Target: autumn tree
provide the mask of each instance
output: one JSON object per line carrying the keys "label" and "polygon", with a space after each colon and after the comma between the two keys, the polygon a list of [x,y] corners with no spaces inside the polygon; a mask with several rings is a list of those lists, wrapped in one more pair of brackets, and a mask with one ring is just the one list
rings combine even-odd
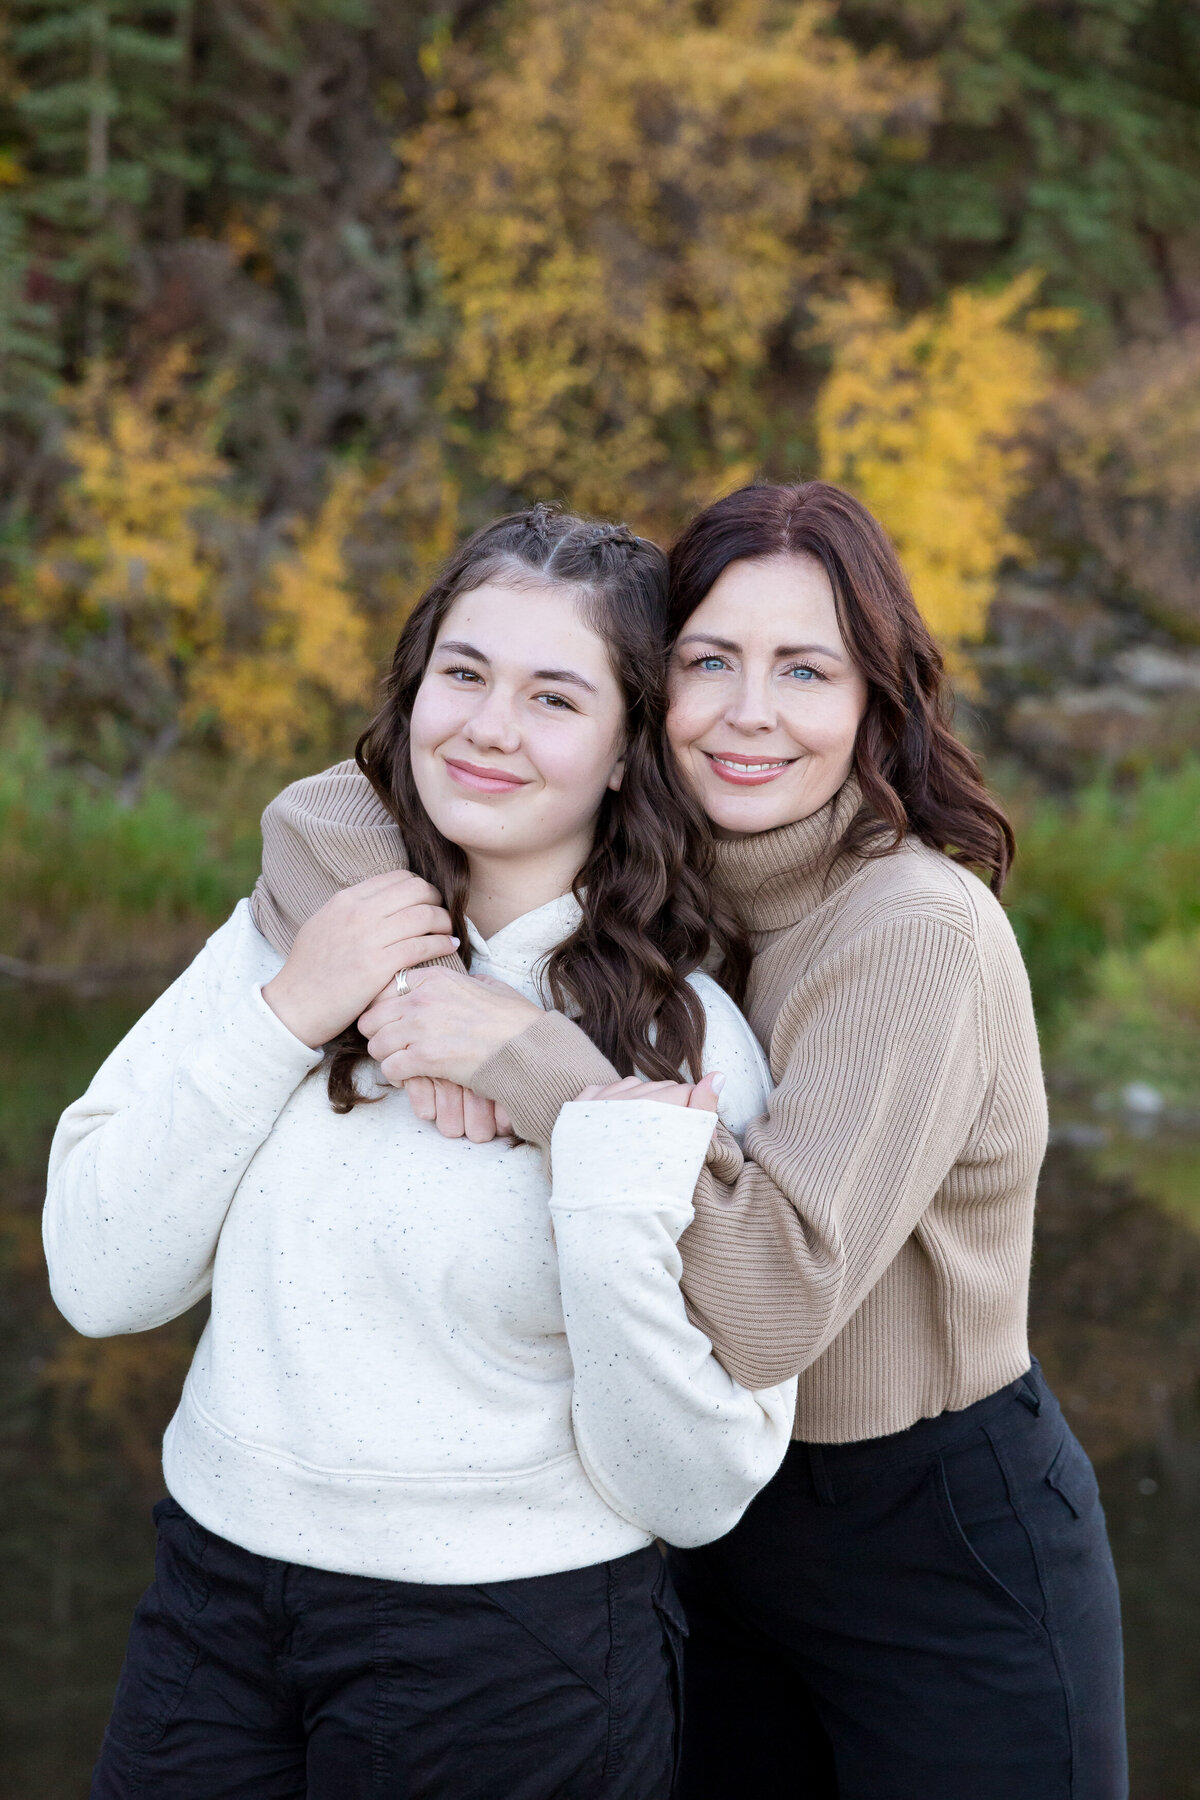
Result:
{"label": "autumn tree", "polygon": [[818,397],[816,412],[822,475],[850,488],[877,514],[895,541],[922,611],[934,632],[950,646],[981,636],[1001,560],[1025,550],[1010,526],[1010,511],[1025,482],[1029,455],[1020,435],[1049,389],[1043,334],[1071,324],[1069,314],[1029,311],[1038,277],[1025,275],[995,294],[957,290],[944,307],[907,318],[897,312],[882,289],[854,284],[844,299],[822,308],[820,333],[833,349],[833,368]]}
{"label": "autumn tree", "polygon": [[619,0],[535,0],[514,18],[494,58],[451,45],[436,62],[442,83],[431,120],[406,143],[407,201],[435,260],[455,320],[446,347],[443,401],[473,459],[510,492],[564,494],[580,507],[665,521],[717,482],[753,472],[770,425],[770,351],[809,293],[836,267],[837,240],[821,216],[862,178],[857,149],[900,117],[918,124],[928,103],[928,84],[883,52],[860,57],[833,32],[830,8],[813,0],[787,7],[770,0],[658,0],[650,8],[630,8]]}

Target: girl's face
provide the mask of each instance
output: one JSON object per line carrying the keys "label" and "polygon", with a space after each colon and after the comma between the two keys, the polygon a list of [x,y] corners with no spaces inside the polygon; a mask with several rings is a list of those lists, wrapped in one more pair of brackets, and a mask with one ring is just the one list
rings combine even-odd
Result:
{"label": "girl's face", "polygon": [[475,860],[533,860],[564,868],[567,886],[588,856],[603,795],[622,781],[626,707],[604,643],[563,590],[512,587],[496,581],[459,596],[445,616],[411,713],[411,764],[419,797],[438,830]]}
{"label": "girl's face", "polygon": [[798,821],[818,811],[841,787],[851,770],[856,734],[867,705],[867,684],[842,639],[832,587],[821,563],[811,556],[787,554],[730,563],[686,624],[671,657],[668,737],[685,776],[717,829],[729,835],[755,834]]}

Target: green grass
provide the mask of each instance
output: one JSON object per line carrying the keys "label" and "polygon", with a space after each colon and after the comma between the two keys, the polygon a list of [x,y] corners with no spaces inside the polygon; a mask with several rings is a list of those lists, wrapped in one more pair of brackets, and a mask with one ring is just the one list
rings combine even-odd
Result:
{"label": "green grass", "polygon": [[44,961],[149,961],[176,954],[182,941],[220,920],[252,885],[259,865],[258,821],[184,804],[170,786],[150,784],[132,803],[124,802],[118,790],[61,759],[46,731],[27,715],[9,716],[0,730],[0,889],[6,898],[0,924],[0,951]]}
{"label": "green grass", "polygon": [[1015,809],[1019,855],[1005,900],[1028,966],[1039,1018],[1051,1033],[1092,993],[1103,958],[1114,952],[1134,953],[1159,935],[1200,926],[1200,761],[1190,760],[1174,770],[1150,772],[1133,785],[1098,782],[1085,789],[1070,803],[1043,796]]}

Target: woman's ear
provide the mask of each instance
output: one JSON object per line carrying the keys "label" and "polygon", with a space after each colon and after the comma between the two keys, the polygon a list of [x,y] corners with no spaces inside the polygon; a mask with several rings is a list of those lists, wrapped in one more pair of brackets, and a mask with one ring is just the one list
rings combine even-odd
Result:
{"label": "woman's ear", "polygon": [[607,787],[614,792],[619,790],[622,784],[625,770],[625,758],[623,754],[614,766],[607,783]]}

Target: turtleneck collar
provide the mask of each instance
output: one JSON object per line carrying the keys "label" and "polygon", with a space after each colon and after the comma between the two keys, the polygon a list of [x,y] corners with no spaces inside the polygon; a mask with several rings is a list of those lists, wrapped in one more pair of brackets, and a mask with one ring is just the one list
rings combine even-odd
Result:
{"label": "turtleneck collar", "polygon": [[488,939],[484,938],[471,920],[466,921],[471,945],[473,969],[495,975],[501,979],[530,981],[538,986],[542,966],[550,955],[577,927],[582,916],[580,904],[572,892],[552,900],[512,921]]}
{"label": "turtleneck collar", "polygon": [[861,790],[854,774],[820,811],[798,821],[763,833],[720,840],[716,846],[715,880],[722,896],[749,931],[766,932],[785,928],[806,916],[862,867],[861,857],[837,853],[836,847],[861,804]]}

